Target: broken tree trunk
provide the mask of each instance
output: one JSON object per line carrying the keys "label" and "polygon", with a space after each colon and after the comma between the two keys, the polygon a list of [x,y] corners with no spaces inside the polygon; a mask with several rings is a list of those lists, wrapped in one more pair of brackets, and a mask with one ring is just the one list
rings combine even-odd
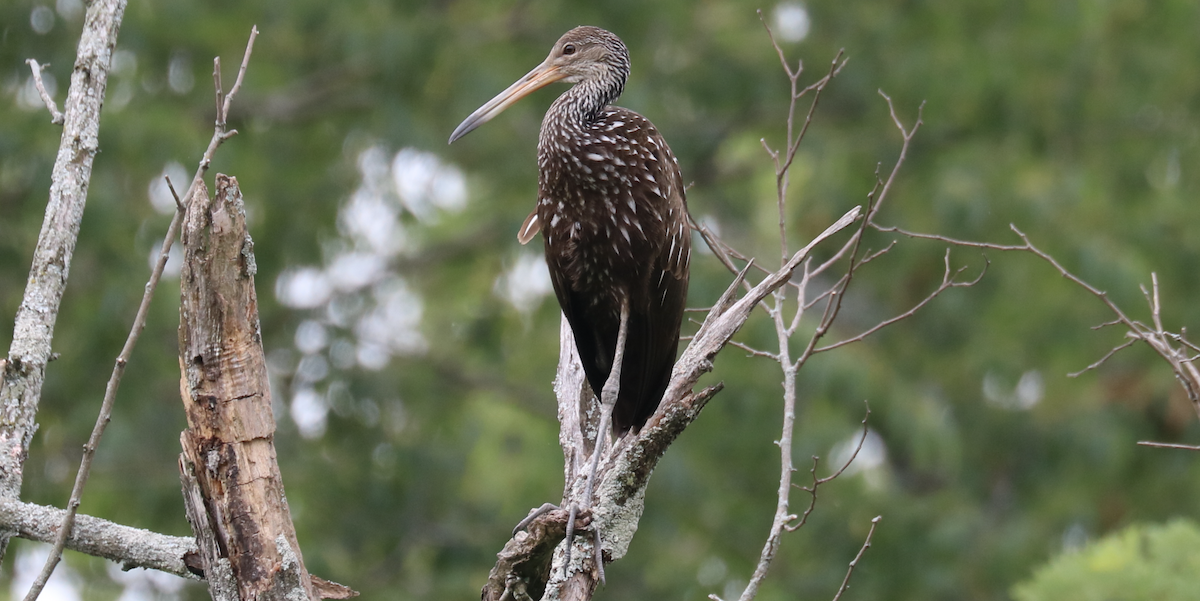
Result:
{"label": "broken tree trunk", "polygon": [[217,174],[215,198],[210,199],[202,182],[188,207],[182,237],[186,253],[182,275],[180,338],[181,393],[189,427],[180,437],[183,448],[181,464],[196,480],[216,544],[208,546],[229,562],[241,601],[317,599],[302,558],[284,493],[273,444],[274,423],[258,318],[254,278],[256,270],[252,241],[245,227],[243,201],[235,178]]}

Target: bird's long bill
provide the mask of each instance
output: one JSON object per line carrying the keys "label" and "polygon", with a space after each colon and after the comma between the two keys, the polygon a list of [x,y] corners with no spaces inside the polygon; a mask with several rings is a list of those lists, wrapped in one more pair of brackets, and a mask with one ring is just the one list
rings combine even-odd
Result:
{"label": "bird's long bill", "polygon": [[502,92],[468,116],[454,131],[449,140],[450,144],[490,120],[514,103],[525,96],[540,88],[564,78],[565,74],[556,66],[543,63],[518,80]]}

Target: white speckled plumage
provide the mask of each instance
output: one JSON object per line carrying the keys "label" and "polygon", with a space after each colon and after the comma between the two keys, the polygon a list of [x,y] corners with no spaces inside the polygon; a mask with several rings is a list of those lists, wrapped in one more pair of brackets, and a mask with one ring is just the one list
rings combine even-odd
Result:
{"label": "white speckled plumage", "polygon": [[667,385],[678,347],[678,335],[687,293],[690,237],[684,188],[677,161],[653,124],[637,113],[611,104],[620,96],[629,73],[629,59],[626,47],[616,35],[596,27],[578,27],[563,35],[543,63],[463,121],[450,138],[453,142],[525,95],[555,80],[575,83],[553,103],[543,119],[538,145],[539,193],[537,205],[517,234],[525,244],[541,229],[550,273],[558,301],[574,332],[579,353],[593,391],[599,393],[607,380],[615,353],[622,303],[629,301],[628,335],[622,364],[620,388],[612,416],[615,433],[639,429],[656,408]]}

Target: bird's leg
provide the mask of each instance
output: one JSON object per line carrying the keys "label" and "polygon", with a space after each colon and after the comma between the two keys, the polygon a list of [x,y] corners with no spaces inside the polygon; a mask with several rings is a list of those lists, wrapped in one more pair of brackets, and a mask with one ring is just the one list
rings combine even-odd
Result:
{"label": "bird's leg", "polygon": [[[619,393],[623,359],[627,338],[627,329],[629,314],[629,298],[621,298],[620,318],[615,351],[610,373],[600,394],[601,408],[601,419],[598,427],[591,464],[585,488],[583,506],[590,509],[599,460],[607,439],[613,412]],[[594,544],[595,560],[601,583],[604,583],[604,574],[600,531],[596,526]],[[573,525],[569,522],[568,526],[569,532]],[[567,551],[569,560],[570,544]]]}
{"label": "bird's leg", "polygon": [[627,325],[629,313],[628,299],[622,299],[619,325],[615,352],[610,373],[604,385],[600,395],[601,407],[601,419],[598,427],[594,451],[588,476],[584,498],[584,507],[590,507],[599,460],[608,436],[608,431],[611,426],[612,415],[619,393],[622,366],[627,337]]}

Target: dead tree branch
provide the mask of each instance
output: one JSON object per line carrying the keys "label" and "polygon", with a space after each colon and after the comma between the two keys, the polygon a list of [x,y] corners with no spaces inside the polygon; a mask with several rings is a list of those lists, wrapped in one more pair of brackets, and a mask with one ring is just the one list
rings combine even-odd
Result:
{"label": "dead tree branch", "polygon": [[[158,570],[184,577],[195,578],[200,567],[195,558],[197,548],[193,538],[170,536],[122,525],[86,515],[77,515],[67,540],[66,548],[79,552],[117,562],[123,569],[142,568]],[[0,525],[26,539],[52,544],[58,536],[65,510],[17,501],[0,500]]]}
{"label": "dead tree branch", "polygon": [[[88,6],[64,110],[63,133],[53,170],[48,204],[23,298],[17,312],[11,346],[0,377],[0,499],[19,500],[23,466],[36,425],[36,416],[47,364],[51,355],[51,340],[82,218],[94,159],[98,151],[98,135],[100,111],[105,94],[110,63],[127,0],[96,0]],[[0,531],[0,560],[4,555],[10,533]]]}

